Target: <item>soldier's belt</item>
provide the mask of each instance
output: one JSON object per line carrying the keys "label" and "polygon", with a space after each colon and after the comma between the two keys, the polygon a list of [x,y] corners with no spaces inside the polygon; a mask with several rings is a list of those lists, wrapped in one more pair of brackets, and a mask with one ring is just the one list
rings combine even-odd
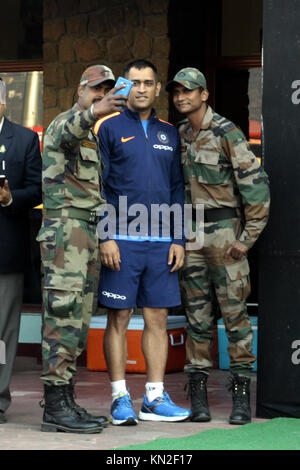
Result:
{"label": "soldier's belt", "polygon": [[64,217],[76,219],[85,221],[91,224],[97,224],[99,220],[99,218],[96,213],[95,211],[90,211],[82,209],[72,208],[68,208],[66,209],[46,209],[44,212],[45,217],[55,218]]}
{"label": "soldier's belt", "polygon": [[[239,217],[239,215],[236,209],[234,208],[217,208],[215,209],[210,209],[204,210],[204,221],[205,223],[212,222],[216,222],[221,220],[235,218]],[[192,210],[192,218],[195,222],[196,220],[196,210],[194,207]]]}

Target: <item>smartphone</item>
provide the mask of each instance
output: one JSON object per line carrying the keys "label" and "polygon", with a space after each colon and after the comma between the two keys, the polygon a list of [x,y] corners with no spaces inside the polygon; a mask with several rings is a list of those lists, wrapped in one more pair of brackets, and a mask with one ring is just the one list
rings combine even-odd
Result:
{"label": "smartphone", "polygon": [[121,86],[122,85],[126,85],[115,93],[115,95],[125,95],[127,98],[133,85],[133,82],[122,77],[119,77],[116,82],[115,87]]}
{"label": "smartphone", "polygon": [[6,177],[5,175],[0,175],[0,187],[4,187],[4,184]]}

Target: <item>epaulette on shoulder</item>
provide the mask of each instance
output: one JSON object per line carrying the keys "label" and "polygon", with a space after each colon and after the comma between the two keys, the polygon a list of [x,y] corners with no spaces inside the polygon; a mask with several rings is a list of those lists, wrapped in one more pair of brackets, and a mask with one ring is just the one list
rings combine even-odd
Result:
{"label": "epaulette on shoulder", "polygon": [[213,121],[215,129],[217,129],[217,133],[219,136],[223,136],[227,133],[235,129],[236,129],[236,125],[230,121],[226,118],[223,117],[216,113],[215,113],[213,117]]}
{"label": "epaulette on shoulder", "polygon": [[97,135],[101,126],[105,121],[121,114],[120,112],[116,112],[99,119],[98,120],[95,124],[93,130],[95,135]]}
{"label": "epaulette on shoulder", "polygon": [[52,124],[55,126],[59,125],[61,121],[72,119],[73,115],[74,117],[74,112],[73,108],[72,108],[68,110],[60,113],[53,119],[51,124]]}

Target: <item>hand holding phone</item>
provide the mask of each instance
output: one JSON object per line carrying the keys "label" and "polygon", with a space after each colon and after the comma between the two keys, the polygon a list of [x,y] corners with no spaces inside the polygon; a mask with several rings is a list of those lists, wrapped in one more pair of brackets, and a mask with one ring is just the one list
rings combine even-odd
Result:
{"label": "hand holding phone", "polygon": [[130,92],[133,85],[133,82],[123,77],[119,77],[116,82],[115,87],[123,86],[124,87],[114,93],[116,95],[122,95],[128,97]]}
{"label": "hand holding phone", "polygon": [[5,181],[6,177],[5,175],[0,175],[0,187],[3,188],[4,186]]}
{"label": "hand holding phone", "polygon": [[[100,118],[101,117],[117,111],[123,111],[125,105],[125,101],[130,92],[133,82],[130,81],[120,76],[116,83],[114,88],[107,93],[101,101],[97,101],[93,104],[94,108],[93,109],[94,115]],[[114,90],[119,87],[117,91]]]}

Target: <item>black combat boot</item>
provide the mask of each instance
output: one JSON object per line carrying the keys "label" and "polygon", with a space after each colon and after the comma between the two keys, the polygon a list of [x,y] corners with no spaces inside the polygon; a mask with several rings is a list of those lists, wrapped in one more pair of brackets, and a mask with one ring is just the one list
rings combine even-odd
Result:
{"label": "black combat boot", "polygon": [[76,411],[69,406],[67,396],[66,388],[69,386],[65,385],[57,386],[44,384],[44,393],[45,401],[43,419],[41,430],[45,432],[54,432],[59,431],[73,433],[80,433],[84,434],[99,433],[103,430],[102,426],[95,422],[88,422],[83,420]]}
{"label": "black combat boot", "polygon": [[236,374],[233,374],[233,377],[230,378],[231,382],[229,388],[232,392],[233,406],[231,414],[229,418],[229,424],[235,424],[240,425],[245,424],[251,422],[250,394],[250,378],[244,376],[240,376]]}
{"label": "black combat boot", "polygon": [[207,396],[207,384],[208,374],[201,372],[197,372],[188,374],[189,378],[189,393],[191,400],[191,413],[190,420],[194,422],[207,422],[211,420],[211,416],[209,410]]}
{"label": "black combat boot", "polygon": [[70,382],[66,387],[66,397],[68,405],[80,416],[83,421],[88,422],[94,422],[98,423],[103,427],[107,427],[109,423],[108,419],[104,416],[94,416],[90,414],[83,408],[75,402],[75,397],[76,397],[74,389],[74,384],[71,380]]}

